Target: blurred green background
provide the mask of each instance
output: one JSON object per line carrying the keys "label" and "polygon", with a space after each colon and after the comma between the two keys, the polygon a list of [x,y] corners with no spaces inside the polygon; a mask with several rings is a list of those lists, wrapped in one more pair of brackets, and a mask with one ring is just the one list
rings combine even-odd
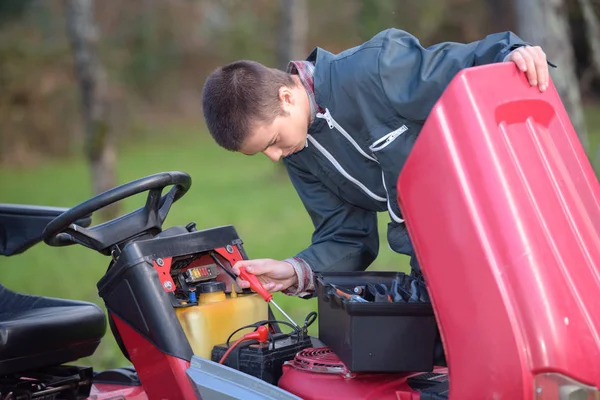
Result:
{"label": "blurred green background", "polygon": [[[104,106],[98,118],[104,129],[90,131],[82,112],[80,84],[74,59],[75,48],[70,43],[68,6],[78,2],[0,0],[0,203],[17,203],[71,207],[93,196],[95,189],[90,171],[92,148],[107,156],[109,183],[120,184],[161,171],[182,170],[194,178],[190,192],[173,207],[165,226],[184,225],[195,220],[199,229],[234,224],[250,258],[286,258],[309,245],[312,225],[283,168],[264,157],[246,157],[218,149],[204,129],[200,105],[201,88],[207,73],[220,64],[247,57],[281,68],[289,58],[303,58],[317,45],[336,52],[358,44],[378,31],[392,26],[402,28],[418,36],[425,45],[450,40],[465,42],[482,38],[485,34],[506,29],[517,31],[521,22],[512,1],[454,0],[387,1],[367,0],[281,0],[214,1],[139,0],[123,2],[92,2],[95,39],[88,38],[104,89],[99,100]],[[1,284],[27,293],[85,300],[103,305],[97,294],[96,283],[106,270],[109,259],[79,246],[52,248],[39,244],[24,254],[0,260]],[[600,66],[596,72],[594,39],[590,41],[582,2],[570,2],[564,18],[570,28],[566,41],[573,45],[571,54],[548,54],[548,58],[566,60],[574,73],[578,110],[585,110],[585,128],[590,158],[594,160],[600,143]],[[127,365],[109,331],[95,355],[83,361],[99,369]],[[408,260],[389,251],[385,237],[387,214],[380,215],[380,255],[370,269],[404,270]],[[315,300],[304,300],[277,295],[277,301],[299,322],[315,307]],[[143,205],[144,196],[137,196],[121,203],[120,214]]]}

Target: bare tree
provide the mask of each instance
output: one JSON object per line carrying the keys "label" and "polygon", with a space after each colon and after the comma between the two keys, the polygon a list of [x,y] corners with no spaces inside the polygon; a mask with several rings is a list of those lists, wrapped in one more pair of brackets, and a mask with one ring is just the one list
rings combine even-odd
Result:
{"label": "bare tree", "polygon": [[[85,151],[90,167],[94,194],[98,194],[115,186],[117,181],[116,176],[116,151],[111,139],[111,130],[108,85],[106,73],[98,56],[99,33],[94,20],[94,0],[68,0],[66,9],[67,30],[73,53],[75,64],[75,69],[80,88],[85,134]],[[101,218],[105,219],[115,217],[118,212],[118,203],[105,209],[101,214]]]}
{"label": "bare tree", "polygon": [[591,63],[596,72],[597,75],[600,76],[600,24],[594,10],[594,8],[590,0],[579,0],[582,15],[585,22],[587,37],[590,53]]}
{"label": "bare tree", "polygon": [[[307,56],[306,52],[308,33],[308,13],[307,0],[280,0],[282,16],[280,23],[280,37],[278,43],[277,61],[279,68],[286,70],[289,61],[303,59]],[[285,171],[283,162],[278,162],[278,171]]]}
{"label": "bare tree", "polygon": [[281,32],[278,49],[278,63],[281,68],[285,69],[289,61],[295,59],[302,59],[306,57],[306,45],[308,33],[308,15],[307,0],[281,0],[281,9],[282,13],[281,26]]}
{"label": "bare tree", "polygon": [[590,145],[582,108],[581,95],[574,66],[575,62],[574,52],[570,40],[570,29],[567,18],[567,14],[563,0],[514,0],[519,37],[533,44],[541,46],[547,55],[548,59],[554,62],[559,68],[551,68],[550,74],[568,113],[575,129],[584,147],[590,156]]}

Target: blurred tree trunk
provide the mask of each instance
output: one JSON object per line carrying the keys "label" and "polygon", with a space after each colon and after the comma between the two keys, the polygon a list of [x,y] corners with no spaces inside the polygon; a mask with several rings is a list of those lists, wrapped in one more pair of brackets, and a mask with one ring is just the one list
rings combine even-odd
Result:
{"label": "blurred tree trunk", "polygon": [[550,74],[573,125],[586,151],[590,157],[590,145],[583,114],[580,90],[575,70],[575,61],[573,49],[570,40],[570,30],[567,18],[567,14],[563,0],[514,0],[518,30],[519,36],[524,40],[535,45],[540,45],[548,57],[558,68],[550,68]]}
{"label": "blurred tree trunk", "polygon": [[[308,27],[308,11],[307,0],[280,0],[282,17],[280,20],[280,38],[278,42],[278,50],[277,59],[278,67],[284,70],[287,68],[289,62],[293,60],[303,60],[308,56],[307,51]],[[283,173],[286,171],[283,161],[277,163],[277,170]]]}
{"label": "blurred tree trunk", "polygon": [[550,74],[568,113],[575,129],[586,151],[590,154],[589,141],[584,118],[581,101],[581,95],[574,66],[575,62],[574,54],[570,41],[570,30],[563,0],[515,0],[515,6],[519,34],[524,40],[536,45],[540,45],[549,59],[559,66],[555,69],[550,67]]}
{"label": "blurred tree trunk", "polygon": [[[116,151],[111,139],[111,130],[109,114],[109,108],[108,85],[106,73],[98,56],[98,50],[99,34],[94,19],[94,0],[68,0],[66,9],[67,17],[67,29],[75,63],[75,68],[80,87],[85,136],[85,151],[90,167],[94,194],[98,194],[116,186]],[[100,214],[102,219],[114,218],[118,213],[118,203],[104,209]]]}
{"label": "blurred tree trunk", "polygon": [[280,39],[278,45],[278,64],[281,69],[285,69],[289,61],[306,58],[308,30],[308,15],[307,0],[280,0],[282,14]]}
{"label": "blurred tree trunk", "polygon": [[597,75],[600,76],[600,24],[598,20],[598,17],[595,13],[594,8],[590,0],[579,0],[582,15],[585,22],[588,44],[588,46],[590,53],[591,64],[595,70]]}

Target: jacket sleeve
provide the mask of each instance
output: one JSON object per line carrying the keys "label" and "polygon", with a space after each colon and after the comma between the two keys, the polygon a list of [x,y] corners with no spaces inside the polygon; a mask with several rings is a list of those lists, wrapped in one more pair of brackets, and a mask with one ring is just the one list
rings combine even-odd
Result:
{"label": "jacket sleeve", "polygon": [[292,183],[312,221],[314,228],[311,246],[295,255],[309,265],[313,271],[351,271],[364,270],[376,259],[379,248],[379,239],[376,213],[356,207],[344,202],[329,189],[311,173],[302,169],[289,160],[285,160],[285,164]]}
{"label": "jacket sleeve", "polygon": [[381,85],[393,108],[402,116],[413,121],[423,122],[451,80],[462,69],[487,64],[502,62],[509,53],[516,48],[528,44],[511,32],[493,33],[481,40],[469,43],[443,42],[426,48],[422,46],[417,38],[407,32],[396,29],[388,29],[383,40],[378,59],[378,73]]}

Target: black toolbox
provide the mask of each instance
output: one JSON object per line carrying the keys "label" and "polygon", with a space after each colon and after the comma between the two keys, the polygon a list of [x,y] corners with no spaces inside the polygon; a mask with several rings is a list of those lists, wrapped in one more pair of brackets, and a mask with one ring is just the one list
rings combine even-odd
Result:
{"label": "black toolbox", "polygon": [[363,287],[370,283],[375,284],[382,283],[389,287],[394,280],[406,280],[411,278],[400,272],[337,272],[319,273],[316,277],[318,301],[319,327],[319,339],[335,353],[351,372],[428,372],[433,370],[436,340],[438,333],[437,325],[431,303],[387,302],[353,302],[337,294],[331,284],[335,285],[338,289],[347,289],[351,291],[356,287]]}

